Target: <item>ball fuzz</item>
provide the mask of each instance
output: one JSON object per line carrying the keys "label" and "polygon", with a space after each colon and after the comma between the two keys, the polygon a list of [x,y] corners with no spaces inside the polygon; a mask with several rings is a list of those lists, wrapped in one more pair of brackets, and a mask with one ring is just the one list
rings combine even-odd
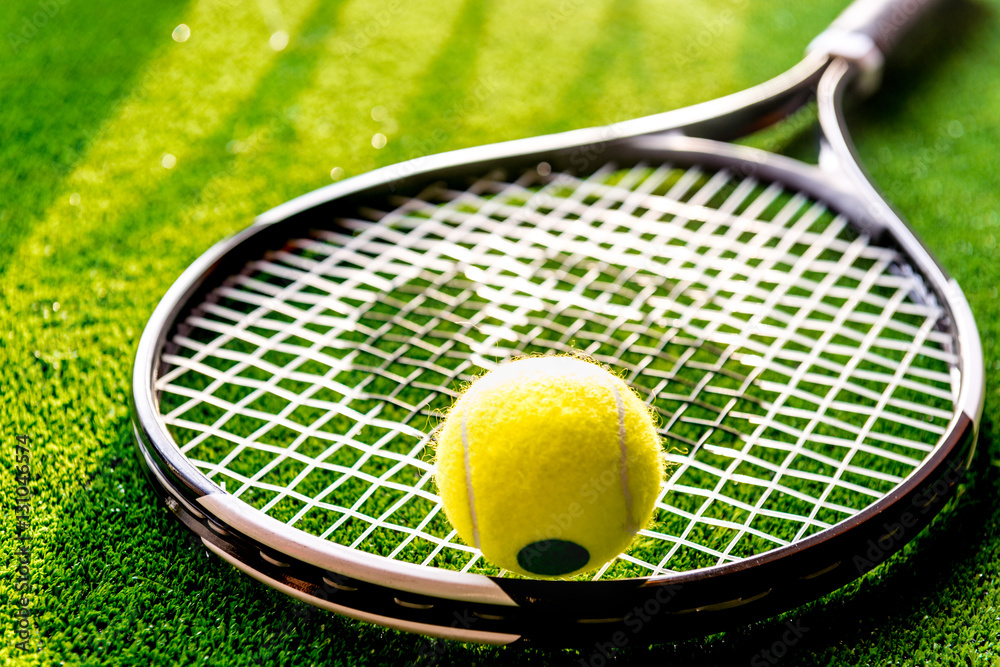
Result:
{"label": "ball fuzz", "polygon": [[437,484],[447,516],[465,543],[479,547],[487,559],[503,568],[531,576],[560,577],[595,569],[625,550],[638,530],[650,522],[664,469],[660,442],[647,406],[623,381],[595,364],[576,357],[537,357],[508,362],[474,382],[454,405],[437,437]]}

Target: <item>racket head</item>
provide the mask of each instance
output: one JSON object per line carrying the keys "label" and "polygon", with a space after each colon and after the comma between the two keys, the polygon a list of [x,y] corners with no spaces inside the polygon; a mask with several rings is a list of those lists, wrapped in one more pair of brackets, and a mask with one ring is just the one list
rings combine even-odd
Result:
{"label": "racket head", "polygon": [[[473,641],[504,643],[521,640],[576,643],[624,629],[660,640],[711,632],[781,611],[838,587],[895,552],[941,508],[970,463],[982,401],[982,359],[974,323],[962,294],[891,209],[856,180],[862,172],[849,169],[834,174],[779,156],[684,134],[713,133],[722,125],[705,121],[705,113],[677,115],[676,130],[653,137],[633,136],[640,125],[578,132],[463,151],[391,167],[323,189],[282,206],[261,217],[256,225],[209,250],[174,283],[147,325],[136,357],[133,398],[137,442],[155,485],[168,499],[168,504],[213,552],[255,577],[294,596],[347,615],[406,630]],[[877,494],[856,506],[826,500],[832,492],[841,493],[840,477],[805,514],[791,515],[787,506],[756,505],[761,495],[746,503],[713,491],[719,482],[709,483],[707,497],[726,498],[714,511],[725,509],[797,526],[790,539],[784,536],[757,550],[738,551],[739,541],[715,540],[730,548],[724,551],[693,539],[679,530],[659,542],[674,554],[695,545],[686,567],[673,568],[669,560],[651,563],[648,556],[634,558],[647,566],[645,573],[634,561],[599,580],[549,581],[513,578],[488,570],[457,571],[398,558],[394,558],[330,540],[286,524],[254,507],[271,500],[247,502],[224,492],[206,473],[253,490],[253,471],[242,475],[192,454],[191,439],[185,442],[177,429],[191,431],[192,422],[178,425],[177,416],[189,419],[189,409],[170,415],[196,394],[172,384],[171,375],[201,375],[209,385],[249,354],[246,350],[230,350],[213,370],[197,357],[219,332],[192,346],[192,332],[210,330],[227,317],[245,321],[247,314],[238,308],[227,315],[219,315],[233,304],[221,302],[235,297],[233,280],[253,283],[247,308],[260,309],[272,336],[295,335],[304,349],[338,325],[333,320],[354,320],[351,326],[358,330],[360,310],[390,307],[364,327],[367,335],[377,331],[376,323],[402,326],[404,331],[387,335],[394,353],[408,336],[413,350],[434,336],[435,329],[414,328],[414,321],[425,326],[424,316],[410,320],[399,314],[430,285],[443,298],[442,285],[466,296],[469,313],[456,316],[462,303],[439,309],[438,318],[445,331],[469,336],[474,329],[461,329],[462,318],[475,318],[489,303],[512,307],[505,315],[497,310],[477,331],[488,339],[485,349],[472,349],[483,341],[472,341],[456,368],[434,367],[431,374],[444,376],[438,383],[419,381],[426,395],[419,400],[398,398],[406,387],[398,372],[381,369],[382,377],[395,376],[391,388],[361,397],[392,409],[404,404],[409,411],[399,438],[417,439],[389,458],[395,462],[408,456],[416,473],[415,498],[428,503],[430,462],[429,443],[435,415],[445,408],[460,385],[498,360],[524,352],[565,351],[572,346],[627,372],[628,379],[655,404],[665,393],[674,408],[660,408],[667,448],[672,449],[678,477],[667,482],[660,503],[662,512],[688,514],[674,499],[675,487],[699,489],[683,476],[700,465],[699,452],[728,457],[736,463],[726,483],[760,485],[768,473],[747,474],[744,463],[775,473],[778,463],[752,456],[753,444],[740,454],[738,446],[710,440],[714,434],[727,435],[744,447],[740,432],[777,427],[784,418],[792,432],[810,423],[799,411],[761,425],[781,393],[780,378],[754,381],[755,351],[753,339],[776,339],[778,326],[748,311],[762,310],[767,298],[752,302],[755,308],[733,311],[748,314],[712,329],[708,324],[737,292],[720,287],[720,273],[744,271],[744,284],[759,265],[746,248],[756,249],[762,257],[794,229],[798,220],[799,249],[784,258],[798,261],[826,237],[822,252],[844,257],[846,252],[861,252],[866,276],[871,266],[882,265],[873,281],[904,306],[899,322],[886,334],[890,350],[907,356],[898,338],[911,329],[922,330],[934,342],[909,356],[930,358],[926,365],[916,364],[910,385],[933,384],[932,429],[922,436],[919,456],[901,453],[896,435],[888,434],[887,459],[894,465],[912,465],[905,475],[885,471],[885,461],[864,470],[874,475],[876,490],[852,480],[846,487]],[[350,281],[352,275],[365,275],[364,298],[351,287],[340,304],[333,304],[314,279],[306,279],[291,310],[274,296],[300,279],[287,271],[332,262],[332,273],[320,274],[328,283]],[[570,320],[583,320],[585,325],[571,330],[572,324],[537,326],[551,316],[552,304],[564,303],[573,292],[570,276],[582,280],[597,270],[588,287],[601,294],[613,287],[628,298],[613,300],[592,296],[569,304]],[[550,242],[566,246],[555,265],[542,264],[522,276],[515,270],[498,286],[489,284],[490,273],[505,273],[498,257],[517,257],[529,265],[540,256],[530,234],[537,233]],[[666,358],[672,364],[688,353],[695,360],[681,386],[688,387],[705,379],[714,390],[685,399],[658,366]],[[215,397],[213,393],[201,396],[210,416],[190,438],[217,437],[226,430],[218,426],[220,409],[234,413],[239,399]],[[830,77],[828,88],[819,90],[821,116],[839,118],[836,102],[850,81],[850,66],[843,62],[844,70]],[[272,378],[250,377],[242,388],[252,390],[305,379],[296,371],[287,373],[271,360],[261,371]],[[634,305],[650,286],[669,324],[656,327],[630,325],[649,316]],[[292,313],[316,308],[320,324],[314,332],[301,326],[277,326]],[[867,375],[836,386],[838,394],[842,389],[861,390],[860,399],[878,404],[878,391],[864,387],[875,371],[868,367]],[[869,314],[854,323],[864,340],[887,297],[877,293],[866,306]],[[830,132],[830,121],[825,123],[827,149],[840,154],[842,164],[852,157],[847,137]],[[355,450],[369,452],[392,442],[382,421],[355,419],[353,423],[376,428],[380,437]],[[392,275],[382,275],[393,263],[417,269],[403,284],[406,299],[400,300]],[[536,232],[540,225],[515,212],[533,198],[541,221],[551,216],[555,228]],[[741,531],[716,515],[693,521],[697,531]],[[723,421],[721,407],[712,401],[742,402],[739,428]],[[809,493],[777,483],[763,485],[793,505]],[[818,465],[829,465],[843,473],[853,466],[822,454],[821,447],[805,458]],[[891,391],[887,402],[907,405],[902,419],[912,428],[917,420],[912,397],[898,398]],[[672,425],[703,426],[714,419],[720,419],[703,441]],[[450,542],[461,555],[471,552],[441,534],[426,530],[432,549]],[[615,351],[605,352],[599,331],[588,330],[584,309],[594,317]],[[659,612],[650,620],[639,623],[633,610],[653,602]],[[632,362],[630,352],[656,349],[655,341],[674,340],[676,349],[665,347]],[[545,332],[542,348],[522,346],[527,332]],[[748,524],[741,534],[766,540],[779,537]],[[349,388],[326,379],[312,383],[344,396]],[[786,86],[779,108],[801,103],[801,92],[789,93]],[[450,242],[447,230],[460,230],[472,219],[469,237]],[[438,276],[451,271],[454,275],[441,285],[420,277],[423,270]],[[808,346],[799,341],[788,361],[808,359]],[[258,430],[229,434],[243,449]],[[725,113],[747,117],[746,96]],[[341,514],[356,520],[357,508],[323,500],[317,502],[350,511]],[[800,470],[787,479],[814,481],[816,470]],[[803,89],[816,82],[814,67],[798,78]],[[592,238],[575,238],[571,228],[585,223]],[[333,466],[335,474],[357,477],[343,461]],[[839,288],[829,302],[844,304],[850,290]],[[695,251],[686,263],[671,248],[689,247]],[[371,348],[380,339],[365,339],[343,349]],[[260,270],[268,254],[284,254],[285,258]],[[669,300],[690,302],[685,312],[670,310]],[[362,376],[372,376],[372,363],[354,365]],[[330,370],[332,359],[310,357],[305,363],[318,363]],[[683,414],[697,409],[709,413],[685,422]],[[770,450],[788,453],[780,438],[771,442]],[[716,364],[697,355],[726,356],[726,363]],[[743,257],[742,269],[726,268],[724,263]],[[486,248],[477,265],[470,248]],[[868,543],[879,545],[874,562],[869,556]],[[881,418],[865,412],[863,422],[878,423]],[[821,512],[832,512],[840,518],[817,519]],[[378,250],[363,247],[366,233]],[[635,283],[621,277],[624,273],[644,278]],[[455,626],[456,615],[475,620]],[[488,241],[494,234],[504,241],[493,247]],[[268,338],[256,330],[254,346]],[[451,219],[438,228],[443,209]],[[318,495],[337,483],[335,479],[319,489]],[[568,265],[565,257],[578,257],[583,261]],[[297,522],[301,517],[301,506],[290,515]],[[357,238],[363,239],[355,250],[346,250]],[[825,259],[825,267],[836,266],[840,260]],[[301,430],[291,440],[308,441]],[[394,208],[385,211],[386,199],[394,199]],[[496,170],[507,172],[488,179],[483,177]],[[793,207],[783,223],[774,220]],[[815,331],[807,336],[819,341],[824,335]],[[266,451],[279,457],[273,441]],[[600,168],[612,163],[616,166],[605,174]],[[644,264],[636,268],[635,255],[642,256]],[[705,267],[698,267],[699,257],[708,257]],[[838,309],[832,306],[820,317],[825,318]],[[857,451],[879,458],[863,446]],[[336,401],[314,405],[335,408]],[[368,210],[380,211],[364,222]],[[833,129],[840,133],[843,124],[838,120]],[[165,402],[164,393],[173,394],[172,402]],[[376,519],[368,527],[384,528]],[[258,483],[255,489],[274,490]],[[526,317],[522,311],[533,300]],[[773,206],[761,198],[773,197]],[[786,367],[786,379],[795,371]],[[615,266],[614,274],[601,272]],[[390,293],[378,292],[388,284]],[[600,216],[586,219],[599,209]],[[711,113],[720,116],[717,104]],[[837,233],[826,231],[837,225]],[[594,206],[603,201],[611,206]]]}

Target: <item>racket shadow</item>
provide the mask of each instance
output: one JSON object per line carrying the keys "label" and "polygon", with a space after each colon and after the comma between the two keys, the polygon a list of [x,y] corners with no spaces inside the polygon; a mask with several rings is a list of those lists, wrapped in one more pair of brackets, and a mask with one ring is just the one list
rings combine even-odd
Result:
{"label": "racket shadow", "polygon": [[962,49],[979,33],[983,33],[995,18],[995,13],[990,7],[967,0],[957,0],[948,4],[948,11],[938,12],[932,25],[919,25],[912,40],[908,39],[905,46],[892,54],[887,73],[876,98],[850,110],[852,139],[863,149],[868,136],[873,137],[873,145],[886,132],[906,125],[905,119],[915,116],[914,109],[922,109],[921,100],[940,86],[940,79],[953,79],[962,68]]}

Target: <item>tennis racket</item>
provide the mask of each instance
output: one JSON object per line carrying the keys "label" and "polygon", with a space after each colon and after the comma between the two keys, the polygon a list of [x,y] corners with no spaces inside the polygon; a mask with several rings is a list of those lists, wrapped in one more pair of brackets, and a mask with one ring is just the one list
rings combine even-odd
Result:
{"label": "tennis racket", "polygon": [[[902,547],[942,508],[971,464],[984,395],[982,351],[969,307],[960,290],[866,178],[846,133],[841,101],[873,91],[886,53],[929,6],[925,1],[882,1],[856,3],[812,43],[802,63],[769,82],[715,101],[619,124],[461,150],[386,167],[310,193],[261,215],[251,227],[207,251],[168,289],[141,337],[134,366],[133,419],[137,446],[153,483],[173,512],[220,558],[270,586],[325,609],[398,629],[473,642],[578,644],[609,636],[658,641],[706,634],[775,614],[821,596],[858,577]],[[626,552],[597,572],[571,580],[533,580],[498,570],[458,538],[444,516],[434,484],[433,433],[463,385],[513,356],[579,351],[618,371],[655,410],[671,470],[657,499],[655,517]],[[818,166],[730,142],[813,106],[819,111]]]}

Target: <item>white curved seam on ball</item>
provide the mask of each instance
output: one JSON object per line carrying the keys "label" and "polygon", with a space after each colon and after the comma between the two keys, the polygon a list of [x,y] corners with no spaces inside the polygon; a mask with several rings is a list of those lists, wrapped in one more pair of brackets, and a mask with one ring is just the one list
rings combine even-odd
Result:
{"label": "white curved seam on ball", "polygon": [[616,386],[611,387],[615,397],[618,417],[618,431],[620,451],[620,473],[622,486],[626,509],[627,521],[626,528],[630,533],[635,532],[635,524],[632,514],[632,500],[629,488],[627,468],[627,436],[625,422],[625,409],[622,398]]}
{"label": "white curved seam on ball", "polygon": [[470,450],[467,427],[467,411],[463,411],[461,425],[461,436],[464,454],[465,474],[468,498],[473,531],[474,542],[477,549],[481,549],[479,528],[475,502],[475,496],[472,483],[471,473]]}

